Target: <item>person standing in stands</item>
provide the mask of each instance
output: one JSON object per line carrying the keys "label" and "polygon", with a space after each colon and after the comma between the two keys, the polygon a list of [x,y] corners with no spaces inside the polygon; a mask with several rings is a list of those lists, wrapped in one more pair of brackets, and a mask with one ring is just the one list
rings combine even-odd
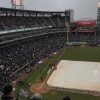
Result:
{"label": "person standing in stands", "polygon": [[12,85],[6,85],[3,90],[2,100],[15,100],[13,93],[13,89]]}
{"label": "person standing in stands", "polygon": [[39,94],[33,94],[31,98],[31,100],[42,100],[42,96]]}
{"label": "person standing in stands", "polygon": [[70,100],[72,99],[68,96],[66,96],[61,100]]}

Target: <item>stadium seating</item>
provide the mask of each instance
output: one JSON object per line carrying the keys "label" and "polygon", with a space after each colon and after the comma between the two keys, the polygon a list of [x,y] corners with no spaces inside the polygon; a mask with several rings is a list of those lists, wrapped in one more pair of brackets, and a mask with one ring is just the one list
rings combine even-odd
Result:
{"label": "stadium seating", "polygon": [[[64,47],[65,43],[65,33],[62,33],[65,31],[66,33],[65,24],[65,15],[67,19],[67,17],[70,17],[69,13],[66,12],[71,12],[70,10],[61,12],[48,12],[23,10],[19,10],[7,8],[0,8],[0,83],[2,84],[7,83],[15,79],[22,74],[20,74],[21,70],[22,72],[24,68],[28,70],[27,68],[31,68],[31,64],[33,65],[42,59],[43,59],[58,50]],[[66,21],[70,22],[70,18]]]}
{"label": "stadium seating", "polygon": [[31,28],[36,27],[50,27],[48,26],[57,27],[64,27],[65,25],[65,18],[60,16],[56,16],[46,17],[32,17],[34,18],[26,17],[15,17],[13,16],[9,17],[11,16],[5,17],[1,17],[0,15],[0,30],[8,30],[17,29],[28,28],[33,27]]}
{"label": "stadium seating", "polygon": [[52,35],[46,35],[39,37],[33,37],[32,40],[29,40],[25,42],[23,42],[16,44],[3,48],[0,49],[0,74],[2,77],[0,78],[0,82],[2,82],[2,84],[9,82],[15,79],[20,75],[20,71],[18,71],[24,68],[22,67],[28,68],[26,67],[31,68],[31,67],[29,64],[28,66],[26,65],[32,62],[32,66],[33,65],[42,59],[46,57],[50,54],[51,54],[60,49],[64,47],[65,43],[65,38],[63,34],[54,34]]}

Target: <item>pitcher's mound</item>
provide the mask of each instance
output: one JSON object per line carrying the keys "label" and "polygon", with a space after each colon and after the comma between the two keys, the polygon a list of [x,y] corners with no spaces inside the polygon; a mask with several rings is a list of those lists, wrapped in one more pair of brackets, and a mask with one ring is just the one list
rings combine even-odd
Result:
{"label": "pitcher's mound", "polygon": [[39,94],[45,93],[49,91],[48,87],[43,83],[38,83],[36,84],[31,86],[31,88],[30,88],[33,93],[41,93]]}

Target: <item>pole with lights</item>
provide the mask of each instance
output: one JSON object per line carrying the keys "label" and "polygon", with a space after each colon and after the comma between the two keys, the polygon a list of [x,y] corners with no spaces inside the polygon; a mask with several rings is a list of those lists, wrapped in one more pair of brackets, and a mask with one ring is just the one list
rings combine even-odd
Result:
{"label": "pole with lights", "polygon": [[24,9],[24,0],[11,0],[11,4],[13,9]]}

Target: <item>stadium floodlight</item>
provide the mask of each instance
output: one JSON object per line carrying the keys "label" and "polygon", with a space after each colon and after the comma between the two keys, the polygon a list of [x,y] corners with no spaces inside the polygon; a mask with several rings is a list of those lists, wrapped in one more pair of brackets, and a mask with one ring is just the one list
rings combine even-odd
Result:
{"label": "stadium floodlight", "polygon": [[12,8],[15,9],[24,9],[24,0],[11,0]]}
{"label": "stadium floodlight", "polygon": [[98,3],[98,8],[100,8],[100,0]]}
{"label": "stadium floodlight", "polygon": [[67,45],[69,41],[69,37],[70,27],[68,21],[67,23],[67,18],[65,18],[65,26],[67,29]]}
{"label": "stadium floodlight", "polygon": [[98,4],[97,17],[97,24],[98,30],[100,33],[100,2],[99,0]]}

